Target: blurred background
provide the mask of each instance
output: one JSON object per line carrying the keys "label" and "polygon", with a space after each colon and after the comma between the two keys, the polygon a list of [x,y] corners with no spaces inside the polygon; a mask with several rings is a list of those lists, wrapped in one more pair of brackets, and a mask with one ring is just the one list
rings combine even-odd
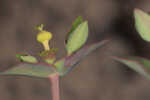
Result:
{"label": "blurred background", "polygon": [[[76,66],[76,68],[67,75],[60,79],[60,88],[61,100],[150,100],[150,86],[149,88],[150,81],[133,71],[126,66],[112,60],[108,55],[133,55],[145,57],[150,58],[150,54],[148,53],[150,50],[150,44],[142,40],[139,36],[135,29],[134,25],[133,12],[134,8],[139,8],[147,12],[150,11],[150,0],[0,0],[0,67],[0,71],[4,71],[16,65],[18,62],[14,56],[18,53],[28,53],[32,55],[36,55],[40,51],[43,49],[41,44],[37,43],[35,38],[37,33],[34,29],[35,26],[42,23],[46,25],[45,29],[52,32],[54,37],[51,43],[52,46],[59,48],[58,57],[59,58],[65,55],[64,43],[63,43],[65,36],[69,30],[71,26],[72,21],[74,21],[77,16],[83,16],[84,19],[88,20],[90,33],[87,43],[95,42],[106,39],[110,39],[111,42],[88,56],[81,63]],[[51,87],[48,79],[42,79],[25,77],[13,76],[0,76],[0,100],[51,100],[50,89]]]}

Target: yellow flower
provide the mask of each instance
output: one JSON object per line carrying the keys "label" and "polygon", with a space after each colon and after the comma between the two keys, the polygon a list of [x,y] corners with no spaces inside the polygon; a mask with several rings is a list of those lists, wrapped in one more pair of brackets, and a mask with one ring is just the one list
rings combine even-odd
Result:
{"label": "yellow flower", "polygon": [[50,50],[49,46],[49,42],[52,38],[52,33],[47,31],[43,30],[43,23],[42,25],[37,27],[37,28],[40,32],[37,34],[37,38],[36,38],[38,42],[42,43],[44,47],[45,50]]}

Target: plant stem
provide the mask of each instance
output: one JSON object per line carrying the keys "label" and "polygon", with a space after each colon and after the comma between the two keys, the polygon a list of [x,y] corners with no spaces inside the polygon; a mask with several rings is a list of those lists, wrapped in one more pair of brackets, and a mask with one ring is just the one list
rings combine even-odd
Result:
{"label": "plant stem", "polygon": [[52,74],[54,75],[50,75],[49,77],[51,84],[51,90],[52,96],[52,100],[60,100],[59,89],[59,75],[57,74]]}

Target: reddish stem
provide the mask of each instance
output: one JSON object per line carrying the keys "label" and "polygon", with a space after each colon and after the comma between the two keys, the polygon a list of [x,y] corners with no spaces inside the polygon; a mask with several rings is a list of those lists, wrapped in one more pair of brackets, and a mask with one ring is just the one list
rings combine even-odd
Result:
{"label": "reddish stem", "polygon": [[59,89],[59,75],[57,74],[52,74],[54,75],[50,75],[49,77],[51,84],[52,100],[60,100]]}

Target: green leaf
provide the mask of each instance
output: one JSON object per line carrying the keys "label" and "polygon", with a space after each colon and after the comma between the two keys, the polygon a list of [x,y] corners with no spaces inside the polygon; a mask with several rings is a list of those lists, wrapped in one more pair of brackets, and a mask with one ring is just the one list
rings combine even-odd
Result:
{"label": "green leaf", "polygon": [[23,62],[22,58],[20,57],[25,56],[27,56],[27,54],[18,54],[17,53],[16,58],[22,62]]}
{"label": "green leaf", "polygon": [[64,58],[60,60],[57,61],[57,63],[56,61],[54,65],[56,66],[57,72],[59,72],[59,75],[63,75],[64,69],[65,59]]}
{"label": "green leaf", "polygon": [[19,54],[15,56],[22,62],[33,63],[37,63],[38,62],[36,58],[32,56],[28,55],[20,54],[19,56]]}
{"label": "green leaf", "polygon": [[65,42],[66,43],[67,43],[69,38],[75,29],[83,22],[83,18],[80,16],[79,15],[75,21],[74,21],[70,30],[68,34],[67,35]]}
{"label": "green leaf", "polygon": [[52,74],[56,73],[55,69],[52,65],[40,64],[35,64],[24,63],[20,64],[4,72],[1,72],[0,75],[19,75],[36,77],[45,78]]}
{"label": "green leaf", "polygon": [[139,9],[135,9],[134,11],[135,23],[136,29],[142,38],[146,41],[150,42],[150,15],[147,13],[146,13]]}
{"label": "green leaf", "polygon": [[142,75],[149,79],[150,79],[150,60],[144,58],[138,57],[113,57],[114,60],[115,58],[115,60],[120,62],[121,63],[125,64],[126,65],[130,68]]}
{"label": "green leaf", "polygon": [[55,62],[56,58],[55,57],[53,58],[45,58],[44,61],[49,64],[53,64]]}
{"label": "green leaf", "polygon": [[88,23],[89,22],[85,21],[83,22],[79,25],[78,26],[70,35],[68,39],[68,41],[66,45],[68,55],[70,55],[74,52],[76,51],[84,45],[88,37]]}
{"label": "green leaf", "polygon": [[78,51],[72,55],[71,56],[67,56],[62,59],[58,60],[58,62],[63,62],[64,60],[64,66],[61,66],[61,75],[64,75],[72,70],[75,66],[77,64],[90,53],[95,51],[96,49],[101,47],[105,45],[104,44],[108,43],[108,40],[103,40],[105,41],[101,41],[93,44],[87,45],[83,47]]}

